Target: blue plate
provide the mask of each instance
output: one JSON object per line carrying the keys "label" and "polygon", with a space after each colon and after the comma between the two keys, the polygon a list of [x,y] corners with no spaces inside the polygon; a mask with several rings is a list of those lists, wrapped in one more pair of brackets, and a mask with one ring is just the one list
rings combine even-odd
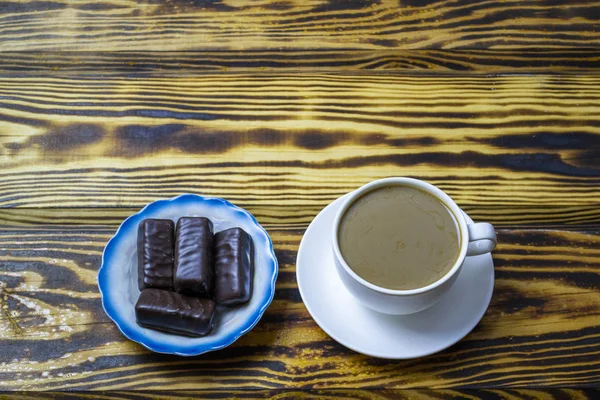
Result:
{"label": "blue plate", "polygon": [[[274,297],[278,266],[270,237],[249,212],[223,199],[185,194],[168,200],[160,200],[149,204],[139,212],[127,218],[107,244],[103,253],[102,264],[97,277],[104,310],[127,338],[138,343],[155,352],[185,356],[192,356],[224,348],[252,329],[262,316]],[[137,284],[137,232],[139,223],[144,219],[153,218],[171,219],[176,222],[181,216],[203,216],[211,219],[216,232],[234,227],[240,227],[252,236],[254,244],[254,268],[253,293],[251,299],[247,304],[233,308],[218,308],[214,330],[210,335],[199,338],[191,338],[168,334],[141,327],[136,323],[134,307],[140,293]]]}

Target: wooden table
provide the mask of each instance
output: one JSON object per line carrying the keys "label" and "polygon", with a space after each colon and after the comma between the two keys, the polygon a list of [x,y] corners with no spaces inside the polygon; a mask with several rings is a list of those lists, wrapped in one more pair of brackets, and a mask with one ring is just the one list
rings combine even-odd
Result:
{"label": "wooden table", "polygon": [[[75,397],[217,397],[316,396],[378,398],[456,397],[515,398],[600,398],[600,354],[600,1],[471,1],[203,0],[189,1],[111,0],[14,2],[0,4],[0,391],[15,391],[51,391],[26,394],[41,399],[68,390]],[[295,278],[296,249],[309,222],[327,203],[371,180],[388,176],[410,176],[430,181],[450,194],[476,221],[489,221],[497,226],[499,245],[494,254],[497,278],[492,303],[478,328],[449,350],[421,359],[400,362],[358,355],[332,340],[316,325],[301,301]],[[275,300],[253,331],[225,350],[191,359],[155,354],[124,338],[102,310],[95,280],[103,248],[122,220],[149,202],[183,193],[198,193],[223,197],[251,211],[272,235],[280,267]]]}

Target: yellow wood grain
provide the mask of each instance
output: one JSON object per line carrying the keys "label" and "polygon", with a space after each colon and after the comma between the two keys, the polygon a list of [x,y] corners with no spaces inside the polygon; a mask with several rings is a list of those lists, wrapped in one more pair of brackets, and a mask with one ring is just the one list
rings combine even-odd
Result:
{"label": "yellow wood grain", "polygon": [[197,357],[185,358],[155,354],[124,338],[102,310],[95,280],[102,250],[114,229],[55,226],[50,229],[33,228],[4,229],[0,231],[0,261],[5,267],[0,273],[0,342],[4,345],[0,357],[0,390],[181,390],[215,390],[282,389],[424,389],[479,387],[491,388],[566,387],[598,384],[600,365],[600,293],[597,289],[600,282],[600,233],[596,230],[566,231],[534,230],[502,230],[498,231],[499,247],[494,254],[496,281],[492,303],[480,324],[462,341],[441,353],[417,360],[397,361],[376,359],[355,353],[334,342],[315,324],[302,303],[295,281],[295,255],[304,229],[270,229],[280,266],[275,299],[258,325],[229,348]]}
{"label": "yellow wood grain", "polygon": [[[600,1],[507,0],[503,1],[333,0],[88,0],[0,1],[0,391],[26,390],[0,398],[226,398],[400,398],[597,399],[600,382],[600,163]],[[430,181],[449,193],[476,221],[489,221],[499,228],[499,248],[494,254],[497,280],[491,306],[476,330],[450,349],[419,360],[397,361],[374,359],[350,351],[329,338],[312,320],[301,300],[294,277],[297,246],[308,223],[327,203],[371,180],[388,176],[410,176]],[[96,280],[102,249],[122,220],[152,201],[189,192],[223,197],[251,211],[272,235],[280,267],[275,299],[258,326],[228,349],[198,357],[184,358],[154,354],[124,338],[102,310]]]}
{"label": "yellow wood grain", "polygon": [[580,47],[597,48],[600,40],[597,22],[599,2],[590,0],[574,0],[567,2],[536,0],[477,1],[461,2],[448,0],[426,1],[369,0],[365,1],[305,0],[262,0],[182,1],[92,0],[81,3],[62,0],[47,2],[29,0],[3,2],[0,23],[0,50],[38,50],[117,51],[291,49],[376,49],[380,48],[405,49],[512,49],[569,48]]}
{"label": "yellow wood grain", "polygon": [[[488,220],[499,225],[583,224],[598,223],[600,214],[600,76],[592,75],[481,76],[477,75],[409,75],[364,72],[343,74],[229,73],[161,77],[157,76],[106,77],[41,75],[0,76],[0,217],[5,224],[49,223],[58,214],[62,223],[117,223],[128,214],[117,208],[137,209],[154,200],[189,192],[223,197],[251,211],[265,224],[285,223],[303,227],[330,201],[373,179],[389,176],[414,176],[439,185],[477,220]],[[89,208],[98,208],[87,217]]]}
{"label": "yellow wood grain", "polygon": [[122,399],[173,400],[188,400],[194,398],[276,399],[320,399],[331,400],[338,399],[383,400],[390,399],[413,400],[418,399],[429,400],[452,399],[467,399],[471,400],[482,399],[516,400],[520,399],[541,400],[558,400],[567,398],[581,400],[595,400],[600,394],[597,389],[587,388],[583,389],[463,389],[453,390],[447,389],[397,390],[365,389],[367,390],[343,389],[329,390],[325,389],[293,390],[278,389],[266,390],[203,390],[163,391],[149,392],[145,391],[75,392],[21,392],[2,396],[1,400],[10,400],[79,399],[117,400]]}

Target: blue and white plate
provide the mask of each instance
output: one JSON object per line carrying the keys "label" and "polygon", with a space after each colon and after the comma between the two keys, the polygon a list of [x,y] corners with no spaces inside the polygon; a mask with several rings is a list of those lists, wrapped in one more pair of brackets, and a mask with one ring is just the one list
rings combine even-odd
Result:
{"label": "blue and white plate", "polygon": [[[189,194],[185,194],[168,200],[160,200],[149,204],[139,212],[126,219],[106,245],[98,278],[98,282],[104,310],[127,338],[138,343],[155,352],[190,356],[221,349],[229,345],[254,327],[270,304],[274,296],[278,267],[270,237],[249,212],[222,199]],[[140,293],[137,283],[137,238],[138,226],[141,221],[148,218],[172,219],[175,223],[182,216],[203,216],[212,220],[215,232],[239,226],[254,238],[254,276],[252,297],[248,303],[234,308],[219,308],[215,322],[215,327],[210,335],[199,338],[192,338],[168,334],[141,327],[136,322],[134,307]]]}

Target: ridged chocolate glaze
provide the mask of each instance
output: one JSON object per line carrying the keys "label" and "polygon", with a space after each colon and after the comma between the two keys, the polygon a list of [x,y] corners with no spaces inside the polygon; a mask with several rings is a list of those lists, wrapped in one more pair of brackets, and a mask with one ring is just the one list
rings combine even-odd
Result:
{"label": "ridged chocolate glaze", "polygon": [[141,326],[174,334],[189,336],[204,336],[211,332],[213,325],[213,320],[215,308],[215,304],[213,300],[184,296],[178,293],[157,289],[144,289],[136,302],[135,310],[137,323]]}
{"label": "ridged chocolate glaze", "polygon": [[215,277],[214,300],[219,304],[228,306],[245,303],[250,299],[252,290],[253,260],[253,244],[251,236],[240,228],[232,228],[217,233],[215,236]]}
{"label": "ridged chocolate glaze", "polygon": [[214,243],[212,222],[208,219],[203,217],[181,217],[177,223],[175,246],[174,289],[183,294],[208,297],[211,297],[214,277]]}
{"label": "ridged chocolate glaze", "polygon": [[140,290],[147,288],[155,288],[168,290],[172,290],[173,286],[174,236],[174,225],[173,221],[165,219],[145,219],[139,224],[137,245],[138,251],[138,286]]}

